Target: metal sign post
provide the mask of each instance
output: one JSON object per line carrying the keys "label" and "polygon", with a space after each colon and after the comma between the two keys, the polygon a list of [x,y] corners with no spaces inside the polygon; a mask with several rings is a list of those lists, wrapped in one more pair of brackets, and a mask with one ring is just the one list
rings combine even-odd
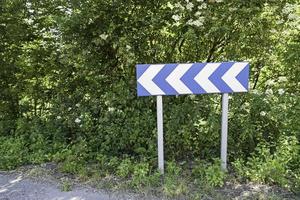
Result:
{"label": "metal sign post", "polygon": [[221,133],[221,168],[224,170],[228,169],[227,168],[227,143],[228,125],[228,93],[224,93],[223,95],[222,93],[222,116]]}
{"label": "metal sign post", "polygon": [[222,169],[226,170],[227,162],[227,149],[228,115],[228,93],[243,92],[248,92],[249,76],[249,63],[245,62],[221,62],[219,63],[191,63],[179,64],[175,63],[165,64],[138,64],[136,67],[137,89],[137,96],[157,96],[157,120],[158,142],[158,165],[162,175],[164,172],[164,161],[163,138],[163,118],[162,95],[202,94],[213,93],[222,93],[222,120],[221,153]]}
{"label": "metal sign post", "polygon": [[158,167],[161,174],[164,174],[164,152],[163,135],[163,107],[162,96],[157,96],[157,132],[158,132],[157,136],[158,154]]}

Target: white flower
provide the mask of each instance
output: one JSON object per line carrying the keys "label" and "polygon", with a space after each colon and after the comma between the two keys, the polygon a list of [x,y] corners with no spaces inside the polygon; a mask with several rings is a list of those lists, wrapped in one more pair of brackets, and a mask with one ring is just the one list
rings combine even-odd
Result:
{"label": "white flower", "polygon": [[115,111],[115,108],[111,107],[110,108],[109,106],[108,111],[111,112]]}
{"label": "white flower", "polygon": [[275,84],[274,80],[269,79],[271,80],[266,81],[266,85],[271,86]]}
{"label": "white flower", "polygon": [[300,15],[292,13],[288,15],[288,19],[291,20],[296,20],[300,17],[298,16]]}
{"label": "white flower", "polygon": [[204,3],[200,6],[198,6],[198,9],[202,10],[200,9],[206,9],[207,8],[207,4],[205,3]]}
{"label": "white flower", "polygon": [[245,103],[241,106],[243,107],[241,108],[246,110],[250,108],[250,104],[246,102],[247,103]]}
{"label": "white flower", "polygon": [[194,20],[193,25],[194,25],[198,27],[202,26],[203,25],[203,21],[199,19],[195,21]]}
{"label": "white flower", "polygon": [[172,10],[174,7],[169,1],[167,4],[167,8],[168,7]]}
{"label": "white flower", "polygon": [[265,116],[266,114],[266,112],[265,111],[261,111],[260,114],[261,116]]}
{"label": "white flower", "polygon": [[282,10],[282,11],[284,14],[288,14],[294,11],[294,5],[292,4],[286,3],[286,4]]}
{"label": "white flower", "polygon": [[27,8],[30,8],[32,5],[32,3],[28,2],[25,3],[25,4]]}
{"label": "white flower", "polygon": [[81,121],[81,119],[77,118],[75,119],[75,123],[80,123]]}
{"label": "white flower", "polygon": [[73,108],[69,107],[68,110],[69,111]]}
{"label": "white flower", "polygon": [[187,2],[186,9],[192,11],[192,9],[194,6],[194,4],[190,2],[188,4]]}
{"label": "white flower", "polygon": [[103,33],[104,34],[102,34],[99,36],[101,39],[106,40],[108,37],[108,35]]}
{"label": "white flower", "polygon": [[73,9],[67,8],[66,7],[65,12],[67,15],[71,15],[73,11],[71,10]]}
{"label": "white flower", "polygon": [[189,19],[187,22],[188,25],[192,25],[193,21],[192,19]]}
{"label": "white flower", "polygon": [[189,25],[193,25],[198,27],[202,26],[204,21],[204,17],[198,17],[200,18],[194,21],[191,19],[186,23]]}
{"label": "white flower", "polygon": [[30,19],[24,19],[25,23],[29,24],[29,25],[33,24],[34,20]]}
{"label": "white flower", "polygon": [[195,0],[198,2],[203,2],[205,0]]}
{"label": "white flower", "polygon": [[177,15],[173,15],[172,18],[173,20],[178,21],[181,19],[181,16]]}
{"label": "white flower", "polygon": [[279,89],[278,91],[279,95],[283,95],[285,91],[283,90],[285,89]]}
{"label": "white flower", "polygon": [[280,76],[279,78],[278,76],[278,81],[281,82],[286,82],[287,80],[288,79],[284,76]]}
{"label": "white flower", "polygon": [[180,3],[176,3],[174,6],[179,9],[183,10],[184,8]]}
{"label": "white flower", "polygon": [[238,10],[239,9],[235,7],[231,7],[228,9],[230,12],[234,12]]}
{"label": "white flower", "polygon": [[265,93],[267,95],[273,95],[273,90],[271,89],[267,89]]}
{"label": "white flower", "polygon": [[180,24],[180,22],[177,22],[172,25],[176,26],[179,26]]}
{"label": "white flower", "polygon": [[61,119],[61,116],[58,116],[55,118],[60,119]]}
{"label": "white flower", "polygon": [[126,49],[129,50],[131,50],[131,46],[130,45],[126,45]]}
{"label": "white flower", "polygon": [[279,25],[284,23],[284,20],[282,19],[278,20],[277,19],[276,24]]}
{"label": "white flower", "polygon": [[74,106],[79,107],[81,105],[78,103]]}
{"label": "white flower", "polygon": [[197,11],[194,15],[197,17],[201,15],[201,12],[199,11]]}

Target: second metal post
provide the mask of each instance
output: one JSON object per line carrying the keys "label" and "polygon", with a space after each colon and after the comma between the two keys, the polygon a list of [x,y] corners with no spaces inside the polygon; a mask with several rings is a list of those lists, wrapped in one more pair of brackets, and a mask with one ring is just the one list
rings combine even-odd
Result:
{"label": "second metal post", "polygon": [[163,107],[162,96],[157,96],[157,129],[158,133],[157,137],[158,151],[158,167],[161,174],[164,174],[164,152],[163,135]]}
{"label": "second metal post", "polygon": [[228,126],[228,93],[224,93],[223,95],[222,93],[222,117],[221,134],[221,168],[224,170],[228,169],[227,168],[227,144]]}

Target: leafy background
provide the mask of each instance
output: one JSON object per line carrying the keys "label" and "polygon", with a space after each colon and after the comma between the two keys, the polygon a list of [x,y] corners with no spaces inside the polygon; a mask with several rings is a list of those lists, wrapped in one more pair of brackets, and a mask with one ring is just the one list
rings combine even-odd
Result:
{"label": "leafy background", "polygon": [[[249,61],[251,68],[250,92],[246,94],[230,94],[230,102],[228,152],[231,169],[241,176],[249,180],[277,184],[289,188],[299,188],[300,180],[299,140],[300,136],[300,102],[299,98],[300,56],[300,9],[298,0],[269,1],[265,0],[242,1],[234,0],[188,0],[184,1],[160,0],[126,0],[118,1],[106,0],[76,1],[49,0],[37,1],[5,0],[0,2],[0,151],[0,169],[11,169],[24,164],[35,164],[52,161],[63,163],[64,171],[76,173],[89,164],[96,163],[100,166],[109,165],[107,169],[126,159],[148,164],[137,164],[136,172],[141,179],[146,176],[143,170],[156,169],[156,114],[155,97],[138,98],[136,92],[135,64],[142,63]],[[219,155],[220,149],[220,95],[186,96],[164,97],[165,156],[168,161],[194,163],[199,159],[212,164]],[[120,174],[126,177],[126,169],[131,164],[121,162]],[[215,172],[213,167],[208,169]]]}

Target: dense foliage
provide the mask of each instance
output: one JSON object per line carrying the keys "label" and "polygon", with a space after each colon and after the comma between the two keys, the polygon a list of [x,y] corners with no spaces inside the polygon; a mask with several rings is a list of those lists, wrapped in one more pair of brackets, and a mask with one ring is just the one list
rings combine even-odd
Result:
{"label": "dense foliage", "polygon": [[[51,0],[2,0],[0,6],[0,168],[9,169],[28,163],[40,163],[50,161],[63,162],[65,171],[77,173],[88,163],[97,163],[105,169],[119,169],[120,176],[126,177],[130,171],[131,159],[148,163],[131,169],[134,176],[143,179],[150,169],[156,168],[156,106],[154,97],[136,98],[135,63],[192,62],[249,61],[251,66],[251,83],[250,94],[230,94],[229,139],[229,159],[233,167],[240,176],[255,181],[273,183],[288,187],[300,187],[300,160],[299,156],[300,124],[300,65],[300,13],[299,0],[283,0],[279,1],[261,0],[242,1],[234,0],[114,0],[77,0],[73,1]],[[167,160],[192,161],[199,158],[208,161],[219,157],[220,145],[220,95],[164,97],[165,156]],[[212,177],[214,185],[220,185],[220,180]],[[120,165],[118,159],[126,158]],[[211,167],[211,175],[216,168]],[[146,167],[146,172],[138,172]]]}

